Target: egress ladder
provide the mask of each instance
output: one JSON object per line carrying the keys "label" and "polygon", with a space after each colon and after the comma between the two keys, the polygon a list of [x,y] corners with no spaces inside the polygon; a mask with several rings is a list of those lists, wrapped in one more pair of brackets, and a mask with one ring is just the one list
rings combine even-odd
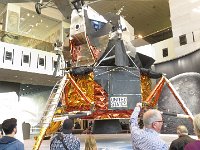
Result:
{"label": "egress ladder", "polygon": [[53,88],[49,97],[45,108],[44,113],[40,121],[40,123],[41,127],[39,136],[38,136],[34,145],[33,150],[38,150],[41,144],[46,131],[52,121],[56,110],[59,102],[62,96],[62,93],[68,80],[67,77],[67,75],[65,75],[61,80],[57,82],[55,86]]}

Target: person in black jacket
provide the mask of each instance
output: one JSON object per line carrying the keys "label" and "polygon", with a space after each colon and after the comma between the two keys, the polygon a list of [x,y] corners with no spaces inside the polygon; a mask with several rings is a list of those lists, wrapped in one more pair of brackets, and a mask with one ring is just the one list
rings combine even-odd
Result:
{"label": "person in black jacket", "polygon": [[189,143],[196,140],[192,139],[189,135],[188,137],[188,131],[186,127],[187,126],[181,125],[180,124],[177,128],[178,139],[177,139],[173,141],[172,142],[170,146],[169,150],[184,150],[184,146]]}

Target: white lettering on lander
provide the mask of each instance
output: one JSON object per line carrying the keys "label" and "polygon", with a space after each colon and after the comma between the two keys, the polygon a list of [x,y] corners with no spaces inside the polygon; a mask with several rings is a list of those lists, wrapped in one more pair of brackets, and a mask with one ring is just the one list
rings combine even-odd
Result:
{"label": "white lettering on lander", "polygon": [[110,97],[111,108],[116,107],[127,107],[127,97]]}

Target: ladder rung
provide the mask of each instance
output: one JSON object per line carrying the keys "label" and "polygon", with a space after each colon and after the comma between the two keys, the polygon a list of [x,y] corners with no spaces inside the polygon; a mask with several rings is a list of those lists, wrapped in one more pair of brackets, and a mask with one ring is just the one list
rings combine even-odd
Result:
{"label": "ladder rung", "polygon": [[58,105],[58,102],[54,103],[47,104],[52,106],[53,105]]}
{"label": "ladder rung", "polygon": [[55,92],[50,95],[55,94],[56,95],[57,94],[61,94],[61,92]]}
{"label": "ladder rung", "polygon": [[52,123],[50,122],[45,122],[41,123],[41,125],[48,124]]}
{"label": "ladder rung", "polygon": [[[49,98],[49,100],[57,100],[60,98]],[[52,101],[49,101],[47,104],[50,102]]]}
{"label": "ladder rung", "polygon": [[57,108],[53,109],[50,109],[52,110],[48,109],[44,110],[44,112],[49,112],[57,110],[55,109]]}

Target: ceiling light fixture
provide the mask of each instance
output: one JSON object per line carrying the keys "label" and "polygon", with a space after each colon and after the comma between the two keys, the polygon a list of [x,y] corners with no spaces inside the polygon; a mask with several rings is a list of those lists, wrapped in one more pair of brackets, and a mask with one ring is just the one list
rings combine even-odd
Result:
{"label": "ceiling light fixture", "polygon": [[24,21],[26,19],[22,17],[22,18],[19,19],[22,21]]}
{"label": "ceiling light fixture", "polygon": [[143,36],[139,34],[138,37],[139,38],[141,38],[139,39],[143,38]]}

